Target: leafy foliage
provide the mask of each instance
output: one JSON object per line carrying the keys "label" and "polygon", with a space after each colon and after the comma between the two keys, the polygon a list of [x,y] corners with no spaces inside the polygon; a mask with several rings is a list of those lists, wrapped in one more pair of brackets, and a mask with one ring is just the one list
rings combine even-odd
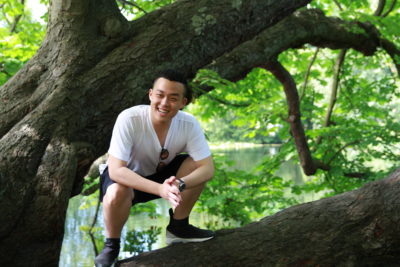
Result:
{"label": "leafy foliage", "polygon": [[45,31],[45,25],[33,20],[31,14],[20,1],[12,0],[3,0],[1,4],[0,21],[0,86],[13,76],[36,52],[40,45],[44,37]]}
{"label": "leafy foliage", "polygon": [[147,251],[151,251],[152,249],[153,244],[156,243],[158,235],[162,234],[161,233],[161,228],[152,226],[150,229],[142,231],[138,231],[134,230],[128,232],[125,238],[124,249],[124,251],[127,251],[133,254],[133,255],[137,255],[143,252]]}
{"label": "leafy foliage", "polygon": [[[277,123],[285,113],[285,105],[284,94],[279,88],[279,84],[262,69],[255,69],[244,79],[236,83],[225,80],[219,77],[218,74],[210,70],[203,69],[199,71],[194,81],[193,86],[194,90],[200,90],[196,84],[212,86],[214,90],[196,100],[196,104],[189,107],[188,111],[193,113],[201,117],[206,134],[211,142],[232,141],[239,141],[244,142],[249,141],[257,143],[279,143],[281,140],[276,137],[276,129],[280,127]],[[273,107],[270,103],[274,103]]]}
{"label": "leafy foliage", "polygon": [[205,212],[210,215],[215,215],[208,221],[208,227],[215,229],[241,226],[261,217],[272,214],[284,208],[288,207],[297,203],[296,199],[285,196],[285,191],[292,183],[292,181],[286,181],[275,174],[280,165],[277,157],[268,162],[264,161],[261,165],[269,164],[269,168],[265,168],[261,173],[260,169],[256,169],[252,172],[242,170],[234,169],[234,162],[227,160],[222,156],[215,155],[214,158],[216,169],[215,177],[209,182],[197,204],[198,209]]}
{"label": "leafy foliage", "polygon": [[122,14],[124,14],[127,19],[133,20],[138,18],[159,8],[166,5],[171,4],[176,1],[172,0],[137,0],[133,1],[123,0],[118,0],[117,2],[121,10]]}
{"label": "leafy foliage", "polygon": [[[311,59],[316,52],[316,48],[308,45],[300,49],[286,51],[279,55],[279,60],[295,79],[301,99],[301,109],[302,119],[313,157],[329,166],[329,170],[325,171],[320,170],[302,184],[295,185],[280,179],[275,174],[276,167],[288,160],[297,162],[298,158],[287,120],[287,106],[281,85],[266,71],[255,68],[244,80],[234,83],[224,80],[211,70],[201,70],[194,81],[200,86],[210,86],[216,88],[209,93],[201,96],[189,111],[201,117],[205,130],[212,141],[215,135],[221,141],[242,141],[244,137],[251,137],[245,141],[260,142],[265,137],[274,137],[283,143],[279,152],[272,157],[267,157],[256,172],[231,171],[232,166],[224,166],[219,162],[214,180],[209,183],[201,208],[212,214],[222,217],[228,226],[233,221],[243,224],[260,215],[255,209],[262,206],[264,215],[276,210],[280,203],[285,206],[295,202],[284,198],[283,190],[289,188],[294,194],[311,193],[324,193],[320,196],[329,196],[357,188],[366,183],[383,177],[397,167],[400,154],[399,115],[400,94],[398,75],[389,56],[381,50],[372,57],[367,58],[354,51],[347,51],[346,58],[341,70],[337,98],[327,127],[324,127],[332,88],[334,67],[338,52],[325,49],[320,50],[308,76],[306,75]],[[384,37],[398,44],[399,18],[398,5],[394,12],[385,17],[374,16],[369,1],[313,1],[311,5],[346,19],[355,19],[375,23]],[[243,136],[219,134],[218,129],[228,132],[234,132]]]}
{"label": "leafy foliage", "polygon": [[[161,227],[152,224],[148,229],[134,230],[128,232],[124,238],[124,250],[133,254],[133,255],[137,255],[143,252],[151,250],[153,246],[157,241],[158,237],[161,233]],[[103,247],[103,228],[97,224],[98,209],[100,207],[98,198],[99,190],[90,195],[81,197],[81,203],[78,209],[87,210],[93,210],[93,208],[97,209],[92,220],[91,225],[80,225],[80,230],[87,234],[85,237],[90,238],[94,246],[99,253]],[[131,210],[131,215],[137,215],[144,214],[150,218],[155,220],[159,219],[161,215],[157,212],[155,203],[149,202],[147,203],[142,203],[134,206]]]}

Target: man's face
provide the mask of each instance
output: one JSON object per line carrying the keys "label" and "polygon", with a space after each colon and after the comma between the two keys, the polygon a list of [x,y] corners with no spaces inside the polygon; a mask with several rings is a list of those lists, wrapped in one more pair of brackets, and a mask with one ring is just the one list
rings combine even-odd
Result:
{"label": "man's face", "polygon": [[163,78],[158,78],[154,84],[152,89],[149,90],[149,95],[151,107],[151,117],[153,123],[163,123],[170,122],[180,109],[184,107],[188,100],[184,96],[185,89],[183,84],[178,82],[171,81],[167,79]]}

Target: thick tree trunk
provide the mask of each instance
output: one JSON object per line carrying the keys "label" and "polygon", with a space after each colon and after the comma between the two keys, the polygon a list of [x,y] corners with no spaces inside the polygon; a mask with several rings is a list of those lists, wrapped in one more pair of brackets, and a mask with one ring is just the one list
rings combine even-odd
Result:
{"label": "thick tree trunk", "polygon": [[360,189],[332,197],[292,207],[254,223],[237,229],[218,231],[215,239],[202,243],[177,244],[121,261],[118,266],[272,266],[399,266],[400,260],[400,201],[398,197],[400,193],[400,168],[389,177],[383,180],[368,184]]}
{"label": "thick tree trunk", "polygon": [[252,38],[260,32],[309,2],[311,0],[254,1],[244,1],[234,5],[232,1],[222,0],[216,4],[212,0],[194,1],[181,1],[150,14],[134,22],[128,22],[120,13],[114,1],[108,0],[97,1],[91,0],[53,0],[50,7],[47,36],[38,52],[23,69],[1,88],[0,128],[0,185],[0,209],[2,213],[0,224],[0,266],[57,266],[62,241],[66,208],[71,195],[80,192],[82,180],[92,161],[106,152],[115,118],[122,109],[137,104],[147,102],[147,91],[156,72],[167,67],[182,71],[189,76],[193,76],[197,70],[244,41]]}
{"label": "thick tree trunk", "polygon": [[[317,12],[301,13],[283,23],[276,23],[311,0],[255,0],[241,1],[221,0],[217,2],[209,0],[192,1],[182,0],[145,16],[138,20],[129,23],[120,13],[113,0],[52,0],[50,8],[47,36],[37,54],[6,84],[0,88],[0,211],[0,266],[7,266],[46,266],[57,266],[62,241],[66,207],[70,197],[80,192],[83,178],[93,161],[106,152],[115,118],[120,111],[132,105],[148,102],[147,91],[156,72],[165,68],[174,68],[192,77],[198,69],[205,67],[217,69],[223,76],[233,80],[242,77],[255,66],[259,65],[260,54],[263,63],[268,62],[265,58],[273,58],[283,50],[309,42],[318,45],[334,47],[354,47],[371,55],[379,44],[375,34],[358,34],[338,19],[329,20]],[[333,37],[319,28],[309,34],[303,26],[334,24],[332,28],[343,34]],[[264,43],[270,27],[274,42]],[[395,57],[398,52],[395,47],[385,43]],[[247,54],[239,54],[245,47]]]}

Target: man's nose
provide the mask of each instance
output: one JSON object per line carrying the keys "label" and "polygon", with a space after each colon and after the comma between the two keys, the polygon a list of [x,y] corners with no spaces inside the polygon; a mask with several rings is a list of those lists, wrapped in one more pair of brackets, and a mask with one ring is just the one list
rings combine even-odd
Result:
{"label": "man's nose", "polygon": [[168,103],[168,99],[169,98],[165,97],[161,100],[161,104],[164,105],[168,105],[169,101]]}

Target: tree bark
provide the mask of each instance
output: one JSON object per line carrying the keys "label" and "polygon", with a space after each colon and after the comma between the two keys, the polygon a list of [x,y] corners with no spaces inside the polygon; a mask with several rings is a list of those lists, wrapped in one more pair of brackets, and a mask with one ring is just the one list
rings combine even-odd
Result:
{"label": "tree bark", "polygon": [[[316,45],[337,48],[353,47],[371,56],[380,44],[375,31],[359,34],[347,27],[349,23],[324,17],[320,12],[312,11],[289,17],[295,10],[306,5],[311,0],[255,0],[241,1],[221,0],[217,2],[209,0],[194,1],[182,0],[129,23],[122,15],[113,0],[53,0],[50,5],[48,29],[45,40],[35,56],[12,78],[0,90],[0,207],[0,256],[0,266],[26,266],[27,261],[32,266],[57,266],[63,236],[65,215],[69,198],[81,191],[83,178],[94,160],[105,153],[108,147],[114,121],[120,111],[130,106],[148,102],[148,91],[155,73],[164,68],[174,68],[192,78],[198,69],[207,67],[217,69],[220,74],[232,80],[242,77],[255,66],[259,66],[259,58],[253,57],[261,54],[262,64],[290,47],[297,47],[308,42]],[[264,42],[269,28],[275,39],[271,45],[262,43],[263,51],[257,46],[250,47],[246,55],[235,58],[237,51],[260,40]],[[340,34],[334,38],[322,31],[315,30],[308,35],[304,28],[304,24],[318,25],[319,29],[330,26]],[[388,42],[386,46],[395,57],[399,50]],[[290,18],[284,23],[277,23],[286,17]],[[351,23],[355,28],[363,25]]]}
{"label": "tree bark", "polygon": [[50,4],[48,29],[45,40],[36,55],[11,79],[1,88],[0,125],[0,178],[1,186],[0,256],[0,266],[26,266],[27,261],[32,266],[57,266],[63,237],[65,214],[70,196],[80,192],[83,178],[92,162],[106,151],[116,115],[123,109],[133,105],[148,102],[147,92],[156,73],[163,68],[174,68],[192,77],[197,70],[241,43],[256,36],[260,31],[274,24],[297,9],[307,4],[311,0],[254,1],[244,1],[234,6],[230,0],[212,1],[181,1],[149,14],[138,20],[129,22],[122,16],[115,2],[110,0],[53,0]]}
{"label": "tree bark", "polygon": [[116,266],[270,266],[398,266],[400,259],[400,202],[398,196],[400,192],[400,168],[386,179],[368,184],[357,190],[345,193],[332,197],[292,207],[253,223],[237,229],[217,231],[215,239],[202,243],[176,244],[122,261]]}
{"label": "tree bark", "polygon": [[290,125],[291,133],[294,139],[300,162],[300,164],[304,171],[306,175],[314,175],[317,169],[313,161],[307,141],[304,130],[301,120],[300,105],[300,101],[298,93],[296,84],[293,78],[287,70],[277,61],[271,61],[266,64],[264,68],[269,71],[280,81],[283,86],[287,101],[289,109],[288,110],[288,121]]}

